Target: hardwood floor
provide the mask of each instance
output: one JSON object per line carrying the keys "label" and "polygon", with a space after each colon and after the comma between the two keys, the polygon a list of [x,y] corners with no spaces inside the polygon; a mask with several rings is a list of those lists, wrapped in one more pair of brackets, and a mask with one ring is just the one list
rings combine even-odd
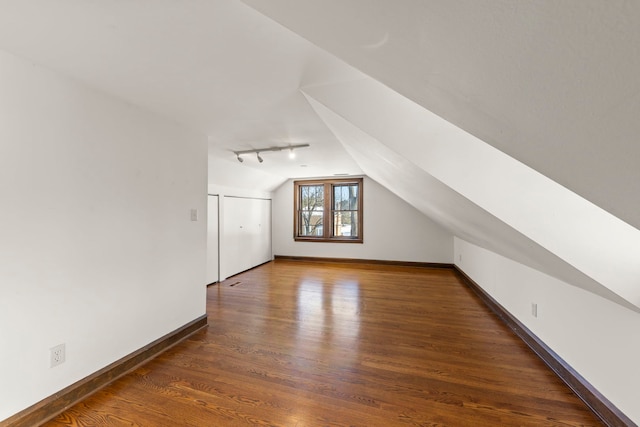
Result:
{"label": "hardwood floor", "polygon": [[208,288],[209,326],[142,367],[66,411],[45,426],[238,426],[242,425],[301,426],[584,426],[602,425],[584,404],[514,335],[494,316],[451,270],[348,264],[329,264],[277,260]]}

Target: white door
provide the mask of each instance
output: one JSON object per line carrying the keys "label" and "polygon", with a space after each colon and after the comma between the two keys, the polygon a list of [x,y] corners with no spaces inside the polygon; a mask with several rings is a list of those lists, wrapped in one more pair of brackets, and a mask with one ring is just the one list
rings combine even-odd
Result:
{"label": "white door", "polygon": [[219,197],[216,195],[208,195],[207,216],[207,270],[206,283],[209,284],[219,281],[219,211]]}
{"label": "white door", "polygon": [[225,197],[223,203],[223,230],[222,264],[221,273],[223,279],[271,260],[271,200],[237,197]]}

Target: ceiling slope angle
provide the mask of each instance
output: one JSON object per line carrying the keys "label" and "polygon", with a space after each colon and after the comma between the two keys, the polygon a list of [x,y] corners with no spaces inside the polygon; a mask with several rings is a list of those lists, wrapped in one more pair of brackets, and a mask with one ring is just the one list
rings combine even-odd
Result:
{"label": "ceiling slope angle", "polygon": [[568,283],[572,284],[638,312],[640,309],[576,269],[514,229],[479,207],[429,174],[312,98],[308,97],[310,103],[345,147],[347,151],[359,164],[365,174],[390,190],[418,210],[455,235],[470,242],[495,252]]}
{"label": "ceiling slope angle", "polygon": [[387,2],[323,0],[242,0],[267,16],[401,94],[634,226],[640,229],[640,211],[636,197],[640,192],[640,170],[637,166],[640,150],[637,137],[640,132],[640,17],[640,2],[587,0],[574,2],[540,1],[493,1],[459,0],[454,2],[410,0]]}
{"label": "ceiling slope angle", "polygon": [[[354,154],[368,160],[368,164],[360,163],[366,173],[375,176],[408,201],[460,235],[491,249],[510,247],[508,252],[498,251],[501,255],[513,258],[512,249],[529,260],[525,264],[618,302],[623,298],[628,306],[640,307],[640,287],[636,286],[640,273],[640,264],[634,261],[640,250],[640,231],[516,160],[494,148],[371,78],[364,78],[351,82],[309,87],[302,89],[318,112],[327,122],[327,109],[371,138],[367,150],[362,142],[359,147],[343,136],[342,141]],[[451,189],[431,208],[422,207],[419,198],[436,200],[418,188],[405,185],[414,180],[423,184],[433,180]],[[382,171],[390,166],[402,176],[404,171],[413,170],[412,176],[405,177],[405,184],[395,183],[391,176],[382,177]],[[365,155],[374,141],[380,142],[376,158]],[[545,251],[567,264],[564,268],[548,256]],[[467,209],[475,214],[467,218],[457,209]],[[464,206],[451,205],[453,199],[464,200]],[[499,227],[495,221],[487,219],[485,212],[504,225]],[[453,225],[449,217],[461,219],[458,226]],[[594,289],[595,282],[611,292]],[[523,236],[534,244],[524,242],[513,231]],[[403,159],[411,159],[412,169]],[[335,119],[332,127],[336,133]],[[446,215],[437,213],[441,209]]]}

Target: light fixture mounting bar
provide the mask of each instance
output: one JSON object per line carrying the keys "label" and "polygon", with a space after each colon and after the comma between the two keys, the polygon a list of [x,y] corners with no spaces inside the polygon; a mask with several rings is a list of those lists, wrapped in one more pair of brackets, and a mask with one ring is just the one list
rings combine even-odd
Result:
{"label": "light fixture mounting bar", "polygon": [[278,146],[263,148],[246,150],[234,151],[233,152],[237,156],[245,154],[257,153],[261,153],[271,151],[280,151],[291,150],[299,148],[309,147],[309,144],[294,144],[296,145]]}

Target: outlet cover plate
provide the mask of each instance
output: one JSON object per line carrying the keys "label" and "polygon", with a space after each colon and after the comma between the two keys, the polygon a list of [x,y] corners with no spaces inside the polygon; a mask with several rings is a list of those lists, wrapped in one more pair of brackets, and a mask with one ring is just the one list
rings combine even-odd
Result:
{"label": "outlet cover plate", "polygon": [[59,365],[65,362],[66,358],[66,354],[65,344],[63,343],[51,348],[50,351],[50,367],[54,367]]}

